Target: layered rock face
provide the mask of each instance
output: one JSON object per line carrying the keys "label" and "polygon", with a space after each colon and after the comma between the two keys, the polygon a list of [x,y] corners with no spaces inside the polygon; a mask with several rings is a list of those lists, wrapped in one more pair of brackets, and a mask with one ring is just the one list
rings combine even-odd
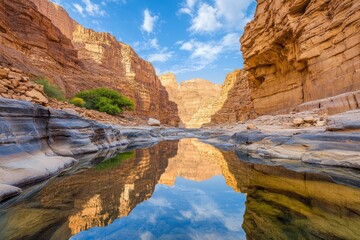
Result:
{"label": "layered rock face", "polygon": [[202,79],[194,79],[185,81],[180,84],[177,83],[175,74],[166,74],[159,77],[162,83],[168,91],[170,96],[170,100],[175,102],[178,106],[179,116],[182,122],[185,126],[189,128],[199,127],[203,124],[200,121],[192,120],[193,116],[199,111],[204,108],[220,96],[221,86]]}
{"label": "layered rock face", "polygon": [[251,97],[253,101],[255,112],[260,115],[285,112],[289,112],[297,106],[303,103],[326,98],[360,89],[360,2],[351,0],[339,1],[335,0],[321,1],[312,0],[268,1],[259,0],[254,20],[246,26],[244,34],[241,39],[245,68],[249,73],[251,83]]}
{"label": "layered rock face", "polygon": [[243,121],[247,120],[256,116],[255,115],[253,104],[251,100],[250,84],[247,72],[243,70],[237,70],[227,76],[222,90],[221,97],[215,105],[214,104],[213,111],[215,113],[211,115],[211,122],[216,124],[219,123],[227,123]]}
{"label": "layered rock face", "polygon": [[0,18],[0,61],[9,65],[14,66],[34,76],[45,76],[62,88],[69,98],[80,90],[106,86],[115,89],[134,100],[136,105],[136,114],[143,116],[154,117],[168,124],[177,125],[179,120],[175,103],[169,101],[167,91],[161,84],[155,73],[153,66],[139,57],[130,46],[116,41],[115,37],[106,33],[99,33],[83,27],[75,22],[61,7],[46,0],[36,0],[32,2],[27,0],[5,1],[0,2],[1,13]]}

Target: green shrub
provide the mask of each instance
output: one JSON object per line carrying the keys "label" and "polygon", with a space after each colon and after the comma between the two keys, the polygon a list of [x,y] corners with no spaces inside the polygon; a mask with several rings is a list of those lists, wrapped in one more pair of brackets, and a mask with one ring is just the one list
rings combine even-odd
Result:
{"label": "green shrub", "polygon": [[74,98],[70,100],[70,103],[78,107],[83,107],[85,105],[85,101],[81,98],[75,97]]}
{"label": "green shrub", "polygon": [[35,79],[34,82],[44,87],[44,91],[47,96],[51,98],[55,98],[55,99],[63,101],[66,100],[66,99],[63,92],[62,91],[59,87],[49,82],[47,79],[43,78],[37,78],[39,79]]}
{"label": "green shrub", "polygon": [[83,99],[85,102],[84,107],[88,109],[93,109],[101,112],[105,112],[112,115],[116,115],[121,113],[125,110],[134,110],[134,105],[133,101],[117,92],[113,90],[105,88],[97,88],[99,89],[88,90],[79,92],[75,97]]}
{"label": "green shrub", "polygon": [[127,152],[121,153],[113,157],[102,162],[95,167],[96,170],[102,170],[115,169],[119,167],[123,162],[132,158],[136,155],[135,154],[132,150],[131,152]]}

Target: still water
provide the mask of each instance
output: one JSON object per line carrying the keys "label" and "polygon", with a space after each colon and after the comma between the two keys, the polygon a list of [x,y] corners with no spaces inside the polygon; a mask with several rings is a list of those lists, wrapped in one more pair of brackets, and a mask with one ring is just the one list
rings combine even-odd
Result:
{"label": "still water", "polygon": [[354,170],[323,168],[320,172],[316,167],[304,165],[295,169],[290,167],[272,166],[252,162],[233,152],[223,152],[212,146],[202,143],[195,139],[185,139],[178,141],[163,142],[151,148],[118,154],[89,168],[82,168],[70,174],[64,174],[51,180],[37,191],[29,192],[28,197],[0,208],[0,239],[71,239],[75,240],[90,239],[257,239],[360,239],[360,191],[358,187],[359,172]]}

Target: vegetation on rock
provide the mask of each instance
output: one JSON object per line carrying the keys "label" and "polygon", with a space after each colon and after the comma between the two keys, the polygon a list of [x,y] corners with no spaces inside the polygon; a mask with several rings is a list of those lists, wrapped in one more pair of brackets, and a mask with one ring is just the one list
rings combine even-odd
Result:
{"label": "vegetation on rock", "polygon": [[34,82],[44,87],[44,91],[47,96],[51,98],[54,98],[58,100],[63,101],[66,99],[64,94],[61,89],[57,86],[51,83],[45,78],[43,78],[42,77],[34,80]]}
{"label": "vegetation on rock", "polygon": [[132,150],[131,152],[127,152],[121,153],[112,158],[105,160],[95,167],[96,170],[102,170],[115,169],[120,166],[123,162],[132,158],[136,155],[135,154]]}
{"label": "vegetation on rock", "polygon": [[85,103],[85,101],[81,98],[75,97],[71,99],[70,102],[72,104],[78,107],[84,107]]}
{"label": "vegetation on rock", "polygon": [[121,113],[125,110],[134,110],[135,107],[133,101],[126,97],[122,95],[118,92],[110,89],[104,88],[97,88],[99,89],[86,90],[80,92],[74,97],[83,99],[85,101],[84,108],[96,110],[101,112],[105,112],[112,115],[116,115]]}

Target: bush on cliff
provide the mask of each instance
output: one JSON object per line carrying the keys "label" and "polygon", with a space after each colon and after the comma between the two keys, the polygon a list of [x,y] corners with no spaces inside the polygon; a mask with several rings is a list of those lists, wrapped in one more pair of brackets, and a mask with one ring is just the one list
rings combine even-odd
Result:
{"label": "bush on cliff", "polygon": [[51,98],[54,98],[61,101],[65,101],[66,99],[64,94],[60,88],[54,84],[50,83],[46,78],[38,78],[33,81],[36,83],[43,86],[44,87],[44,91],[47,96]]}
{"label": "bush on cliff", "polygon": [[74,97],[74,98],[70,100],[70,103],[78,107],[84,107],[85,103],[85,102],[82,98]]}
{"label": "bush on cliff", "polygon": [[117,92],[113,90],[105,88],[99,88],[97,89],[81,91],[75,97],[83,99],[85,101],[84,108],[96,110],[101,112],[105,112],[112,115],[116,115],[121,113],[125,110],[134,110],[134,105],[133,101]]}

